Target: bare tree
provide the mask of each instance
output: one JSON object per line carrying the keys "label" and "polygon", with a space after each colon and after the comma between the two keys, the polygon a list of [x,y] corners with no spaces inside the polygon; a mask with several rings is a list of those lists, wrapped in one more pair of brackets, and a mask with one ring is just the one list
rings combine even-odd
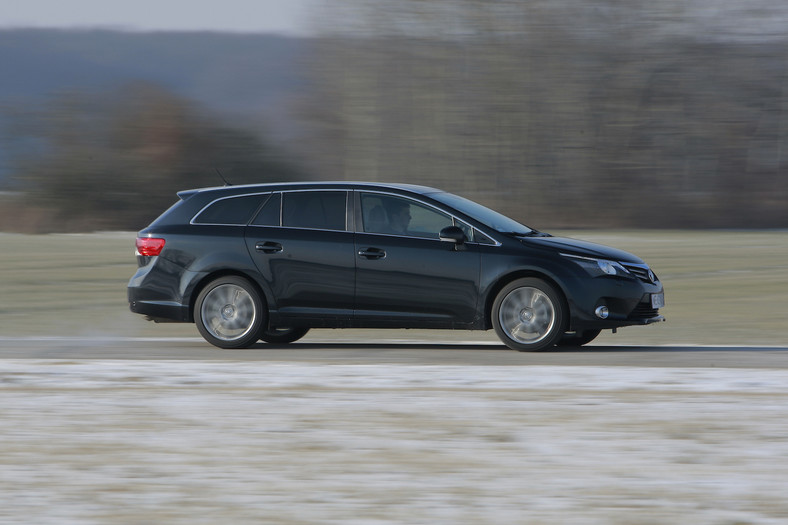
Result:
{"label": "bare tree", "polygon": [[[44,107],[35,110],[15,112],[9,132],[37,146],[25,150],[14,159],[16,199],[5,208],[16,206],[14,213],[3,213],[3,229],[54,231],[85,231],[105,229],[138,229],[145,226],[175,200],[177,191],[194,187],[222,185],[217,168],[234,183],[262,182],[295,178],[301,173],[282,153],[269,146],[254,133],[224,124],[203,113],[191,103],[157,86],[146,84],[135,84],[107,92],[66,94],[54,98]],[[14,219],[21,214],[27,217],[32,209],[38,215],[26,224]]]}
{"label": "bare tree", "polygon": [[785,92],[788,40],[754,39],[744,26],[755,27],[764,16],[788,16],[788,10],[755,4],[738,12],[740,19],[728,36],[696,33],[706,25],[695,3],[606,0],[587,2],[560,0],[525,2],[510,0],[353,0],[341,3],[329,2],[320,20],[325,36],[316,41],[312,70],[317,88],[306,117],[313,131],[314,162],[327,177],[418,182],[448,188],[490,204],[527,222],[569,226],[619,225],[664,227],[701,226],[787,226],[786,172]]}

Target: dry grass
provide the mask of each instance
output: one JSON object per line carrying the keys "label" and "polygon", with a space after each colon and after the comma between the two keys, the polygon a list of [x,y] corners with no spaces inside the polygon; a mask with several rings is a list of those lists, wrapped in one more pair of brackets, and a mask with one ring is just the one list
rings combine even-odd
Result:
{"label": "dry grass", "polygon": [[641,232],[571,232],[573,236],[617,247],[637,254],[653,267],[665,286],[667,304],[663,311],[668,320],[664,325],[625,329],[615,336],[603,336],[599,342],[730,344],[788,344],[788,231],[726,231],[704,232],[693,231]]}
{"label": "dry grass", "polygon": [[[137,268],[134,254],[134,233],[119,233],[27,235],[13,234],[0,234],[3,249],[0,255],[0,294],[0,335],[8,336],[103,335],[164,335],[152,324],[129,312],[126,296],[126,284]],[[193,335],[193,325],[171,325],[178,333]]]}
{"label": "dry grass", "polygon": [[[610,245],[633,252],[653,266],[665,285],[667,305],[663,311],[669,322],[656,326],[627,328],[614,335],[603,334],[598,341],[602,343],[662,344],[788,344],[788,232],[606,231],[569,231],[561,234]],[[83,235],[34,235],[0,234],[0,336],[54,335],[197,336],[192,325],[154,325],[129,312],[126,301],[126,284],[136,268],[133,245],[134,233],[98,233]],[[490,334],[433,332],[430,337],[454,340],[458,338],[490,338]]]}

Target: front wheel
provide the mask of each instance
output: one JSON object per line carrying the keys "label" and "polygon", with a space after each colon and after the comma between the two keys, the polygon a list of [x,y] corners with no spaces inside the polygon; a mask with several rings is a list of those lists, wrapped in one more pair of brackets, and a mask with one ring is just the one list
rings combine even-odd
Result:
{"label": "front wheel", "polygon": [[302,338],[309,330],[309,328],[303,327],[293,327],[291,328],[269,328],[260,334],[259,338],[264,341],[273,344],[289,344]]}
{"label": "front wheel", "polygon": [[220,277],[209,283],[198,295],[195,307],[195,322],[199,331],[206,341],[218,347],[226,349],[248,348],[259,339],[258,335],[268,318],[260,295],[256,288],[246,279],[235,276]]}
{"label": "front wheel", "polygon": [[501,290],[494,301],[492,311],[492,320],[495,331],[504,344],[516,351],[539,351],[552,347],[564,333],[568,316],[561,295],[552,285],[538,278],[521,278],[510,283]]}

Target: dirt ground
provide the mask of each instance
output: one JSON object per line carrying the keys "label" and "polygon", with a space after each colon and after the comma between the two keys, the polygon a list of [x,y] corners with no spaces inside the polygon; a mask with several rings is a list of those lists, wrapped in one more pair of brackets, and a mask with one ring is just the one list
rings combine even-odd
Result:
{"label": "dirt ground", "polygon": [[408,365],[352,365],[228,362],[11,360],[4,360],[0,369],[0,523],[114,524],[159,523],[501,524],[782,524],[788,521],[785,491],[788,460],[788,370],[570,367],[487,367]]}

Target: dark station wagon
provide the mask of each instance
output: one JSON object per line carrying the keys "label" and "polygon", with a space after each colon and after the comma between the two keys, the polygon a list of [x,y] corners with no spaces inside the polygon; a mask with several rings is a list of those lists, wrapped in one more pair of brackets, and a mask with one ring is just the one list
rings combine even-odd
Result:
{"label": "dark station wagon", "polygon": [[519,351],[543,350],[558,345],[582,345],[594,339],[602,330],[662,321],[663,287],[651,268],[635,255],[606,246],[544,234],[465,198],[431,188],[412,185],[340,182],[267,184],[197,189],[178,193],[180,200],[137,235],[138,269],[127,287],[131,310],[156,321],[195,322],[203,338],[220,348],[246,348],[260,340],[272,343],[290,343],[304,336],[310,328],[416,328],[494,330],[506,346]]}

